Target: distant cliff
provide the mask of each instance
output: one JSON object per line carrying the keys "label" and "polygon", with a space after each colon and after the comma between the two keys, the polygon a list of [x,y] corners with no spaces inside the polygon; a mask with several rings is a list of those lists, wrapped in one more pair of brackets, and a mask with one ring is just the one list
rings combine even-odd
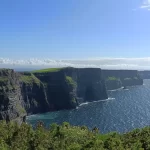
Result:
{"label": "distant cliff", "polygon": [[104,80],[102,78],[102,73],[101,69],[93,68],[85,68],[81,69],[75,68],[64,68],[59,70],[57,69],[50,72],[38,72],[34,72],[34,74],[45,86],[45,87],[47,98],[53,108],[61,109],[66,108],[74,108],[80,103],[87,101],[92,101],[104,99],[108,98]]}
{"label": "distant cliff", "polygon": [[121,78],[112,77],[108,77],[105,79],[107,90],[111,90],[118,89],[122,87],[122,83],[120,79]]}
{"label": "distant cliff", "polygon": [[10,69],[0,69],[0,120],[5,119],[8,121],[19,118],[23,119],[26,114],[33,114],[46,112],[56,110],[65,109],[69,109],[74,108],[80,104],[86,101],[95,101],[104,99],[108,98],[104,80],[102,78],[102,73],[101,69],[95,68],[85,68],[81,69],[75,68],[51,68],[53,69],[48,69],[31,72],[17,73]]}
{"label": "distant cliff", "polygon": [[143,80],[140,76],[137,70],[103,70],[102,72],[104,80],[105,78],[107,89],[109,90],[121,88],[123,85],[124,87],[129,86],[141,85],[143,84]]}
{"label": "distant cliff", "polygon": [[150,79],[150,71],[139,71],[139,74],[142,79]]}

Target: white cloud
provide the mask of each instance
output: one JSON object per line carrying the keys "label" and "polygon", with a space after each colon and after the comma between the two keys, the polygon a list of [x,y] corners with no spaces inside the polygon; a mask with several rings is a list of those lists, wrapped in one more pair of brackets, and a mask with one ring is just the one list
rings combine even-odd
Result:
{"label": "white cloud", "polygon": [[60,67],[69,67],[67,66],[82,68],[84,67],[87,68],[91,67],[92,68],[113,69],[131,69],[146,70],[150,70],[150,57],[145,57],[147,58],[93,58],[78,60],[56,60],[45,58],[46,59],[41,59],[35,58],[23,60],[24,59],[17,59],[19,60],[14,59],[4,58],[0,58],[0,67],[15,68],[41,68]]}
{"label": "white cloud", "polygon": [[150,0],[144,0],[140,8],[143,9],[145,9],[149,10],[150,8]]}

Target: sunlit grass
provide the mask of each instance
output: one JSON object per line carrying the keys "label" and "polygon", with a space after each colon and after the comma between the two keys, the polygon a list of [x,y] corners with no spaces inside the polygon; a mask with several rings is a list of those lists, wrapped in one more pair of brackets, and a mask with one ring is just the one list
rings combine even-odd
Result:
{"label": "sunlit grass", "polygon": [[46,68],[48,69],[44,69],[32,71],[32,73],[46,73],[53,72],[57,72],[63,69],[64,68]]}
{"label": "sunlit grass", "polygon": [[41,122],[37,123],[37,124],[34,129],[29,125],[24,123],[20,126],[13,122],[9,122],[7,125],[5,121],[1,121],[0,124],[0,149],[5,150],[49,150],[47,149],[56,150],[149,150],[150,148],[150,128],[148,127],[141,129],[136,129],[130,132],[122,134],[115,132],[110,133],[106,134],[101,134],[97,128],[93,128],[93,130],[88,129],[86,126],[71,126],[69,123],[65,122],[61,125],[53,124],[51,124],[49,128],[45,128],[43,123]]}
{"label": "sunlit grass", "polygon": [[31,84],[35,83],[39,85],[40,84],[40,80],[31,73],[31,74],[26,75],[28,74],[24,75],[22,75],[20,79],[21,81],[27,84]]}

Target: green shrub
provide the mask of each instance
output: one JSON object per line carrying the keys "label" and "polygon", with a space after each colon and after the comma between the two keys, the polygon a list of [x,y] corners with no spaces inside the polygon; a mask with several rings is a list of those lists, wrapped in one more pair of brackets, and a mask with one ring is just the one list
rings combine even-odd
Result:
{"label": "green shrub", "polygon": [[117,80],[117,81],[121,79],[114,77],[109,77],[108,76],[107,81],[113,81]]}
{"label": "green shrub", "polygon": [[75,87],[77,86],[76,82],[69,76],[66,76],[66,80],[67,84],[72,86]]}
{"label": "green shrub", "polygon": [[18,104],[16,106],[17,110],[21,113],[26,113],[25,109],[21,106]]}
{"label": "green shrub", "polygon": [[34,129],[29,125],[24,123],[20,126],[15,123],[16,122],[11,122],[7,124],[6,123],[5,121],[1,121],[0,124],[0,150],[130,150],[134,149],[141,150],[149,150],[150,148],[150,127],[148,127],[141,129],[136,129],[132,131],[127,133],[121,134],[115,132],[106,134],[102,134],[98,133],[96,134],[90,130],[85,126],[80,127],[78,126],[71,126],[69,123],[65,122],[61,125],[53,124],[51,124],[49,129],[46,129],[42,123],[40,122],[37,124],[35,129]]}
{"label": "green shrub", "polygon": [[76,99],[74,98],[72,98],[72,102],[75,103],[76,103]]}

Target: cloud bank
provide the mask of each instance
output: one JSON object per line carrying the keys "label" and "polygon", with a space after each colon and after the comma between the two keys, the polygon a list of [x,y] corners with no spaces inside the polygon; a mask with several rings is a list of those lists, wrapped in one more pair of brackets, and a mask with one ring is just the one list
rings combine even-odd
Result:
{"label": "cloud bank", "polygon": [[17,59],[19,60],[14,59],[4,58],[0,58],[0,67],[3,68],[5,67],[10,68],[37,68],[41,68],[60,67],[66,67],[71,66],[69,67],[87,68],[93,68],[112,69],[129,69],[146,70],[150,70],[150,57],[146,57],[148,58],[94,58],[78,60],[55,60],[46,58],[44,59],[33,58],[29,59]]}

